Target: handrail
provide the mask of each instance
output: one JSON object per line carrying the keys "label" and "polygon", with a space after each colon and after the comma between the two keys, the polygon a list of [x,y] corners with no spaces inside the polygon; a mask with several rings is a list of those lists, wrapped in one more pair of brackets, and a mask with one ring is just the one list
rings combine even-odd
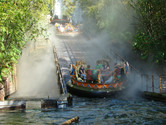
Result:
{"label": "handrail", "polygon": [[58,76],[60,81],[59,81],[61,85],[63,94],[66,94],[67,92],[67,90],[64,84],[64,83],[61,71],[60,66],[58,60],[58,56],[57,55],[55,45],[53,50],[54,54],[54,58],[56,59],[57,66],[58,70],[57,68],[58,74]]}

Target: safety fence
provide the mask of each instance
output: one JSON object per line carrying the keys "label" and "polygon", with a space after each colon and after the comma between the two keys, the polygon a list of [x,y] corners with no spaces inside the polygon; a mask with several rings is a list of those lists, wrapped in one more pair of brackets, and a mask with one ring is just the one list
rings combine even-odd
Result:
{"label": "safety fence", "polygon": [[142,83],[141,81],[142,86],[145,86],[145,91],[147,91],[159,93],[166,93],[166,75],[160,75],[150,74],[152,75],[145,74],[141,74],[141,79]]}

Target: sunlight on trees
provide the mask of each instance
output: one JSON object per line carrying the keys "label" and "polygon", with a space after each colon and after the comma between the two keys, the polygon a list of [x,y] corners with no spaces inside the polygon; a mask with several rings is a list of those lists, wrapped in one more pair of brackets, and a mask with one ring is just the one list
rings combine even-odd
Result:
{"label": "sunlight on trees", "polygon": [[38,21],[43,18],[45,18],[44,14],[45,15],[49,13],[49,10],[53,3],[52,0],[4,0],[0,0],[0,19],[1,17],[0,24],[0,74],[0,83],[2,83],[2,77],[5,77],[10,70],[12,72],[13,67],[17,62],[20,56],[25,45],[28,41],[33,39],[37,36],[42,34],[42,33],[45,29],[39,26]]}

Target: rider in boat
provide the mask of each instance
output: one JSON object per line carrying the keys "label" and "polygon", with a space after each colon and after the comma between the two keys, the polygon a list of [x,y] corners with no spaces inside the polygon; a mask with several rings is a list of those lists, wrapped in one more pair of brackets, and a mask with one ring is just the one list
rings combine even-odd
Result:
{"label": "rider in boat", "polygon": [[85,70],[82,64],[81,67],[79,69],[79,74],[81,78],[83,78],[84,81],[86,78]]}
{"label": "rider in boat", "polygon": [[87,65],[86,76],[86,81],[88,82],[92,82],[93,81],[92,74],[92,70],[90,69],[90,65]]}

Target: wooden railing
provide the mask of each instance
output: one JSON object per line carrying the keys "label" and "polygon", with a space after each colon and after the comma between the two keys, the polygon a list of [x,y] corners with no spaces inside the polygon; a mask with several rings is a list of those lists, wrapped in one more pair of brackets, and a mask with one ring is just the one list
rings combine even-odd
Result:
{"label": "wooden railing", "polygon": [[159,75],[160,85],[160,93],[166,93],[166,75]]}

